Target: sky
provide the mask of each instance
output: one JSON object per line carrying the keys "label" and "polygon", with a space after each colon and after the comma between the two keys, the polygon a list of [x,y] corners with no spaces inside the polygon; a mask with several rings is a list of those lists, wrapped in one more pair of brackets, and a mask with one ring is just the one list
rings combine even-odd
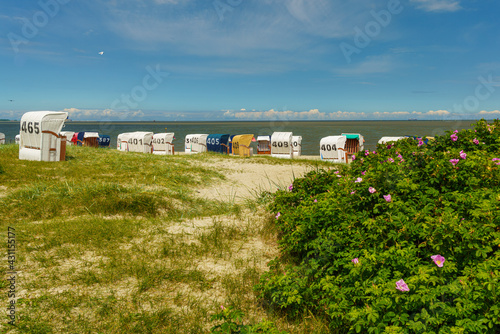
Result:
{"label": "sky", "polygon": [[0,2],[0,119],[19,119],[24,112],[38,110],[68,111],[71,120],[162,121],[313,120],[476,119],[500,118],[500,2],[495,0],[169,0],[25,0]]}

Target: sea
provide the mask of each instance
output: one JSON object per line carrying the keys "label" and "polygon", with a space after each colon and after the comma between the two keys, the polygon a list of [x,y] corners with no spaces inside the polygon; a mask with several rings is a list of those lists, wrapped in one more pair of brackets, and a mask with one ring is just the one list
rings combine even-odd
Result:
{"label": "sea", "polygon": [[[446,131],[452,130],[470,129],[476,121],[472,120],[409,120],[377,121],[280,121],[255,121],[193,122],[161,122],[157,121],[139,122],[116,122],[102,121],[96,122],[84,121],[67,121],[62,131],[95,131],[101,134],[111,136],[110,148],[115,149],[118,134],[127,132],[144,131],[156,133],[171,132],[175,134],[174,146],[176,152],[184,152],[184,137],[189,134],[253,134],[256,139],[258,135],[271,135],[275,132],[293,132],[293,136],[302,136],[302,155],[319,155],[319,145],[321,138],[329,136],[339,135],[343,133],[353,133],[360,134],[365,138],[364,149],[374,150],[380,138],[386,136],[401,136],[432,137],[445,134]],[[5,133],[6,143],[14,143],[15,135],[19,133],[20,125],[18,121],[0,121],[0,132]]]}

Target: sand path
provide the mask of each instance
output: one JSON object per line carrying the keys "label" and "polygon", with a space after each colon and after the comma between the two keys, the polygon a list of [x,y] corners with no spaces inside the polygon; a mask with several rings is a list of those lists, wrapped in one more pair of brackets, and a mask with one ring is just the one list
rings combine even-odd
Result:
{"label": "sand path", "polygon": [[212,168],[218,170],[222,169],[226,179],[219,181],[204,188],[198,189],[197,192],[202,198],[212,198],[227,201],[233,201],[237,203],[241,203],[248,199],[254,199],[260,194],[265,191],[274,192],[278,189],[283,189],[291,184],[295,178],[301,177],[308,172],[316,168],[312,165],[285,162],[282,164],[271,164],[261,160],[243,159],[237,157],[233,159],[225,159],[221,165],[221,161],[209,161],[202,164],[205,167]]}

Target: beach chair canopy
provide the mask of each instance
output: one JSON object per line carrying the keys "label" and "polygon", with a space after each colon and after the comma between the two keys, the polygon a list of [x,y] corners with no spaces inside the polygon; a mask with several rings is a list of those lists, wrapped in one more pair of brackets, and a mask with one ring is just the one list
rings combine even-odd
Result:
{"label": "beach chair canopy", "polygon": [[98,141],[99,147],[109,147],[110,145],[110,136],[108,135],[99,135]]}
{"label": "beach chair canopy", "polygon": [[61,131],[60,134],[60,136],[65,136],[66,138],[67,144],[72,145],[72,139],[75,133],[76,132],[70,131]]}
{"label": "beach chair canopy", "polygon": [[19,144],[20,140],[20,134],[17,134],[15,137],[15,144]]}
{"label": "beach chair canopy", "polygon": [[286,158],[292,158],[292,142],[293,132],[274,132],[271,137],[271,156],[275,157]]}
{"label": "beach chair canopy", "polygon": [[271,136],[267,135],[262,135],[258,136],[256,140],[258,141],[256,142],[262,142],[260,141],[266,142],[270,142],[271,140]]}
{"label": "beach chair canopy", "polygon": [[385,144],[389,142],[397,141],[406,138],[404,137],[381,137],[383,138],[379,139],[378,144]]}
{"label": "beach chair canopy", "polygon": [[346,137],[346,144],[345,148],[348,154],[351,155],[364,150],[364,142],[365,141],[362,135],[361,134],[347,133],[342,133],[341,135]]}
{"label": "beach chair canopy", "polygon": [[20,126],[19,159],[24,160],[49,161],[61,161],[61,137],[59,134],[68,116],[67,112],[42,111],[26,112],[21,119]]}
{"label": "beach chair canopy", "polygon": [[207,137],[207,151],[211,152],[222,153],[227,153],[228,151],[228,143],[230,135],[228,134],[212,134]]}
{"label": "beach chair canopy", "polygon": [[362,137],[360,134],[343,134],[345,133],[341,134],[341,135],[346,137],[348,139],[355,139],[359,140],[363,138]]}
{"label": "beach chair canopy", "polygon": [[121,151],[127,151],[128,149],[128,143],[129,135],[132,133],[122,133],[117,135],[117,149]]}
{"label": "beach chair canopy", "polygon": [[99,145],[99,136],[98,132],[92,131],[84,131],[82,132],[78,132],[77,137],[77,145],[79,146],[83,146],[98,147]]}
{"label": "beach chair canopy", "polygon": [[152,145],[153,143],[153,154],[162,155],[173,155],[174,153],[174,146],[173,142],[174,138],[174,133],[157,133],[153,135]]}
{"label": "beach chair canopy", "polygon": [[253,134],[244,134],[240,135],[235,135],[232,139],[232,155],[246,156],[250,156],[252,155],[252,151],[250,146],[253,138]]}
{"label": "beach chair canopy", "polygon": [[345,148],[347,138],[344,136],[330,136],[320,139],[320,156],[321,160],[328,160],[334,162],[341,162],[346,163],[347,159]]}
{"label": "beach chair canopy", "polygon": [[228,145],[228,154],[233,154],[232,147],[232,142],[233,138],[237,135],[231,135],[229,136]]}
{"label": "beach chair canopy", "polygon": [[4,133],[0,133],[0,144],[5,144],[5,135]]}
{"label": "beach chair canopy", "polygon": [[75,132],[72,137],[71,140],[71,141],[73,145],[77,145],[78,141],[78,132]]}
{"label": "beach chair canopy", "polygon": [[302,141],[302,137],[300,136],[293,136],[292,139],[292,146],[293,156],[296,157],[301,156],[301,151],[302,147],[301,143]]}
{"label": "beach chair canopy", "polygon": [[78,146],[82,146],[83,141],[85,132],[79,132],[77,133],[76,134],[76,143]]}
{"label": "beach chair canopy", "polygon": [[185,138],[185,153],[197,153],[206,152],[207,150],[207,140],[208,134],[188,134]]}
{"label": "beach chair canopy", "polygon": [[257,153],[260,154],[271,154],[271,136],[267,135],[261,135],[257,137]]}
{"label": "beach chair canopy", "polygon": [[130,152],[148,153],[152,153],[152,146],[153,132],[136,132],[128,133],[124,136],[122,136],[122,144],[126,139],[127,147],[127,151]]}

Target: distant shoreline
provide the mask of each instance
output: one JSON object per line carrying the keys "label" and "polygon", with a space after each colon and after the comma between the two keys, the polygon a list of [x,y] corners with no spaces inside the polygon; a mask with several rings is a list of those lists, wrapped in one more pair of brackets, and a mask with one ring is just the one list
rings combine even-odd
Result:
{"label": "distant shoreline", "polygon": [[[98,120],[67,120],[66,123],[77,124],[89,124],[110,123],[119,125],[122,124],[183,124],[228,123],[266,123],[270,122],[287,123],[298,123],[305,122],[312,123],[316,122],[325,123],[360,122],[436,122],[456,122],[457,120],[464,121],[470,121],[474,122],[480,119],[450,119],[446,120],[436,119],[420,119],[412,120],[388,119],[384,120],[376,119],[350,120],[274,120],[229,120],[207,121],[154,121],[150,120],[146,121],[120,121]],[[8,124],[18,122],[21,120],[1,120],[0,124]]]}

